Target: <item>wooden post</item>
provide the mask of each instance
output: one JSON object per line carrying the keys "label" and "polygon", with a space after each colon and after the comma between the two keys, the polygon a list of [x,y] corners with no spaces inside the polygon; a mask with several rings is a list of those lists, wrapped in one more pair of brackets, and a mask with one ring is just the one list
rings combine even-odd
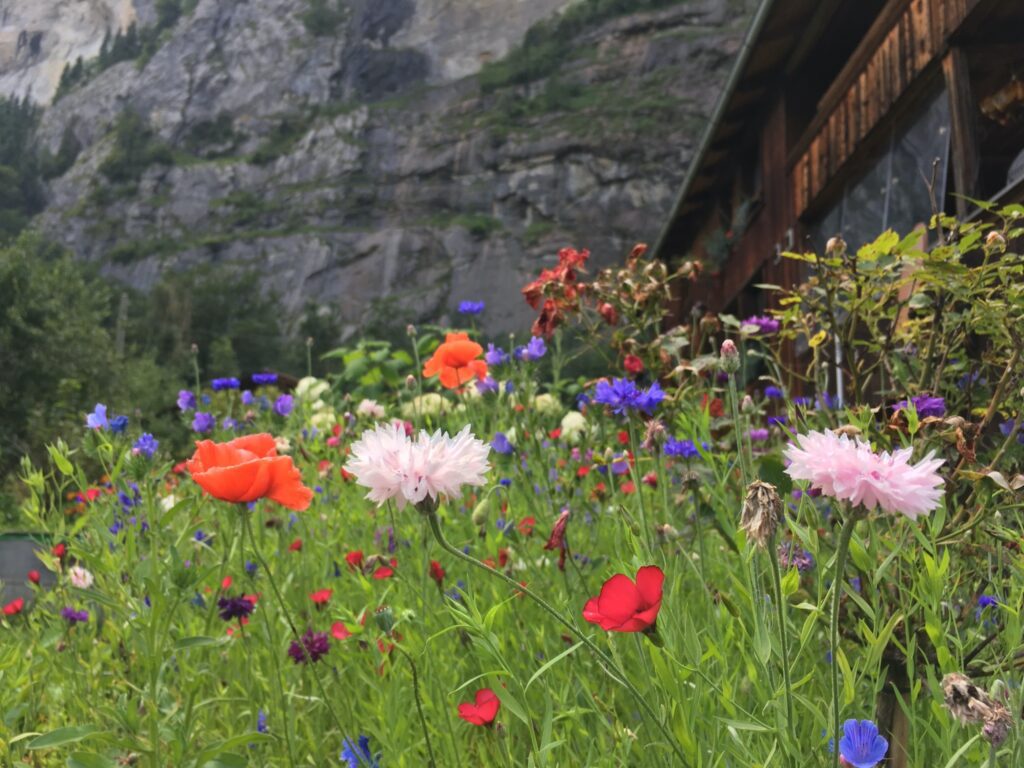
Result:
{"label": "wooden post", "polygon": [[979,162],[976,117],[977,107],[972,96],[966,52],[962,48],[954,47],[947,53],[942,62],[945,81],[950,103],[952,164],[956,192],[958,196],[956,200],[957,215],[962,218],[968,214],[969,204],[965,197],[975,197]]}

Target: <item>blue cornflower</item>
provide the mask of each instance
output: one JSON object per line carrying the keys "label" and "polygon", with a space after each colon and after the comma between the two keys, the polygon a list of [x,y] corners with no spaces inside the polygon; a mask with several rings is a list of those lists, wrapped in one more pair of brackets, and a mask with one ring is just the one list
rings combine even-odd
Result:
{"label": "blue cornflower", "polygon": [[459,305],[458,310],[459,314],[470,316],[475,316],[481,314],[485,308],[485,301],[462,301]]}
{"label": "blue cornflower", "polygon": [[877,726],[870,720],[859,721],[851,719],[845,722],[843,726],[843,735],[839,742],[839,751],[844,760],[855,768],[873,768],[884,759],[888,749],[888,741],[880,735]]}
{"label": "blue cornflower", "polygon": [[774,426],[784,426],[787,422],[787,416],[783,415],[772,415],[768,416],[766,420],[769,427]]}
{"label": "blue cornflower", "polygon": [[159,447],[159,442],[151,433],[144,433],[133,443],[132,452],[133,455],[141,455],[151,459]]}
{"label": "blue cornflower", "polygon": [[198,529],[194,535],[194,540],[201,543],[205,541],[209,538],[207,534],[200,529]]}
{"label": "blue cornflower", "polygon": [[506,488],[511,486],[512,482],[513,481],[509,478],[502,478],[499,480],[499,484]]}
{"label": "blue cornflower", "polygon": [[231,417],[226,417],[222,420],[221,425],[222,429],[230,431],[234,431],[238,428],[239,424],[237,420]]}
{"label": "blue cornflower", "polygon": [[215,418],[209,413],[205,412],[197,411],[192,422],[192,430],[198,433],[206,433],[212,431],[215,426],[216,422]]}
{"label": "blue cornflower", "polygon": [[230,389],[240,389],[240,379],[233,377],[226,377],[224,378],[217,378],[212,380],[211,385],[214,391],[220,391]]}
{"label": "blue cornflower", "polygon": [[663,451],[666,456],[675,456],[685,458],[693,458],[699,455],[698,449],[692,440],[678,440],[670,436],[664,444]]}
{"label": "blue cornflower", "polygon": [[638,410],[648,414],[652,413],[665,397],[665,393],[657,382],[653,383],[650,388],[641,391],[631,379],[613,379],[610,383],[605,380],[598,382],[593,399],[597,403],[610,406],[613,413],[621,415],[634,410]]}
{"label": "blue cornflower", "polygon": [[498,382],[492,376],[488,376],[483,379],[477,381],[476,384],[477,391],[482,394],[494,394],[498,392],[499,386]]}
{"label": "blue cornflower", "polygon": [[[999,424],[999,430],[1004,437],[1008,437],[1012,432],[1015,426],[1015,420],[1011,419]],[[1017,442],[1024,445],[1024,429],[1021,429],[1018,433]]]}
{"label": "blue cornflower", "polygon": [[254,394],[249,390],[244,390],[241,394],[241,400],[242,404],[248,406],[252,404],[254,400]]}
{"label": "blue cornflower", "polygon": [[293,396],[289,394],[281,394],[276,400],[273,408],[275,413],[283,417],[287,417],[293,410],[294,400]]}
{"label": "blue cornflower", "polygon": [[496,432],[492,440],[491,447],[498,453],[504,455],[511,455],[516,450],[510,442],[505,434],[501,432]]}
{"label": "blue cornflower", "polygon": [[112,418],[110,422],[110,429],[115,434],[122,434],[127,427],[129,421],[127,415],[119,415]]}
{"label": "blue cornflower", "polygon": [[[921,395],[910,398],[909,403],[912,403],[920,418],[935,417],[941,417],[945,415],[946,410],[944,398],[940,397],[933,397],[926,395]],[[898,411],[909,407],[907,399],[893,405],[891,410]]]}
{"label": "blue cornflower", "polygon": [[177,399],[177,407],[183,412],[195,409],[197,404],[195,394],[189,390],[180,390]]}
{"label": "blue cornflower", "polygon": [[779,387],[773,386],[766,386],[764,392],[764,396],[769,399],[780,399],[784,397],[783,391]]}
{"label": "blue cornflower", "polygon": [[545,355],[547,350],[546,345],[542,337],[534,336],[527,345],[516,348],[515,353],[516,359],[524,362],[533,362],[540,359]]}
{"label": "blue cornflower", "polygon": [[94,408],[93,412],[87,415],[86,420],[86,427],[98,430],[103,429],[107,429],[109,425],[107,417],[107,409],[106,405],[97,403]]}
{"label": "blue cornflower", "polygon": [[484,359],[488,366],[498,366],[507,363],[511,356],[501,348],[489,342],[487,351],[484,355]]}
{"label": "blue cornflower", "polygon": [[[984,619],[987,608],[997,609],[999,605],[998,599],[993,596],[983,594],[978,597],[975,613],[975,618],[977,622],[982,622],[987,626],[996,623],[990,619],[986,620]],[[991,617],[995,612],[995,610],[989,613]]]}
{"label": "blue cornflower", "polygon": [[269,729],[267,725],[267,719],[266,714],[261,708],[258,712],[257,723],[257,731],[260,733],[268,733]]}
{"label": "blue cornflower", "polygon": [[275,373],[256,373],[252,375],[252,380],[255,385],[266,385],[275,384],[278,380],[278,375]]}
{"label": "blue cornflower", "polygon": [[258,569],[258,565],[252,561],[245,561],[244,565],[244,569],[250,577],[254,577]]}
{"label": "blue cornflower", "polygon": [[794,406],[801,407],[811,407],[813,404],[813,399],[809,397],[805,396],[799,396],[791,398]]}
{"label": "blue cornflower", "polygon": [[338,758],[350,768],[379,768],[380,752],[375,756],[370,749],[368,736],[360,735],[356,744],[349,738],[343,739],[343,748]]}

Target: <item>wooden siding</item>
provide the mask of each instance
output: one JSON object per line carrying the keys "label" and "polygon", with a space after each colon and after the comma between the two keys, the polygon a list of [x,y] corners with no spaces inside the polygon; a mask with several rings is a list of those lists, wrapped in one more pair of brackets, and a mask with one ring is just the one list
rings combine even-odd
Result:
{"label": "wooden siding", "polygon": [[911,0],[895,22],[881,32],[881,40],[866,39],[863,51],[858,50],[829,93],[823,99],[819,116],[793,166],[791,175],[795,216],[803,214],[868,134],[882,119],[918,74],[945,50],[948,37],[963,21],[977,0]]}

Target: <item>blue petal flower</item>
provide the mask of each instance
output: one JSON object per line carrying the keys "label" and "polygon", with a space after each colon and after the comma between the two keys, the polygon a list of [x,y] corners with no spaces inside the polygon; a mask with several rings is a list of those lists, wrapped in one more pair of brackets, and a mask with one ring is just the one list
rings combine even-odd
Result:
{"label": "blue petal flower", "polygon": [[843,728],[843,736],[839,743],[840,755],[854,768],[873,768],[884,759],[889,747],[887,740],[880,735],[877,726],[870,720],[859,721],[852,719],[845,721]]}

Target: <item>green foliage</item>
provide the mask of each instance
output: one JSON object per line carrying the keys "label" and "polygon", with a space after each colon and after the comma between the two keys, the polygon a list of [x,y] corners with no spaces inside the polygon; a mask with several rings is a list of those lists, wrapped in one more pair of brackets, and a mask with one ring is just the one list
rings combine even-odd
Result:
{"label": "green foliage", "polygon": [[219,114],[214,120],[200,122],[190,128],[182,142],[185,149],[191,154],[208,158],[214,158],[231,156],[242,139],[241,135],[234,130],[232,117],[227,112]]}
{"label": "green foliage", "polygon": [[332,36],[336,34],[339,26],[347,19],[347,10],[340,0],[308,0],[309,7],[302,15],[302,21],[309,33],[318,36]]}
{"label": "green foliage", "polygon": [[39,178],[39,170],[34,145],[33,135],[39,116],[39,109],[26,99],[2,98],[0,102],[0,245],[13,238],[24,228],[31,216],[41,210],[44,204],[44,197]]}
{"label": "green foliage", "polygon": [[72,167],[81,150],[81,144],[75,134],[73,127],[69,124],[65,127],[57,154],[51,155],[47,150],[41,154],[40,161],[42,178],[49,180],[60,177]]}
{"label": "green foliage", "polygon": [[395,349],[389,342],[360,339],[354,347],[341,347],[322,354],[322,360],[339,360],[342,365],[341,372],[330,377],[339,384],[340,389],[351,394],[356,399],[380,397],[399,389],[407,375],[413,372],[413,357],[404,349]]}
{"label": "green foliage", "polygon": [[317,114],[315,108],[299,113],[286,115],[282,117],[274,127],[262,145],[255,150],[249,159],[256,165],[265,165],[288,153],[298,141],[309,129]]}
{"label": "green foliage", "polygon": [[126,110],[119,116],[114,129],[114,147],[99,167],[100,172],[112,183],[132,186],[138,182],[148,167],[158,164],[173,165],[173,155],[169,146],[159,139],[141,116],[130,110]]}

